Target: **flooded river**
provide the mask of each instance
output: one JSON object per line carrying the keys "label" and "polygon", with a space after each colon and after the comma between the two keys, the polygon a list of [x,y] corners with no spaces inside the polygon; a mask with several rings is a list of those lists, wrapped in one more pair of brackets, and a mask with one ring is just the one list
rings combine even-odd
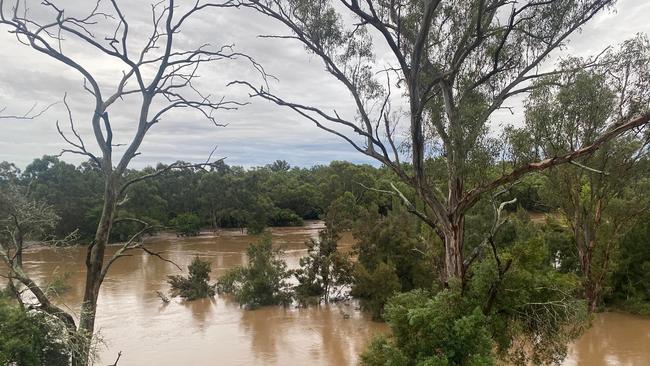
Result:
{"label": "flooded river", "polygon": [[[119,259],[112,267],[102,287],[99,299],[97,327],[106,344],[101,350],[101,365],[113,363],[118,351],[123,351],[119,366],[140,365],[354,365],[369,339],[375,334],[387,331],[384,324],[374,322],[356,309],[353,302],[304,309],[269,307],[247,312],[227,298],[217,296],[213,299],[187,302],[176,299],[164,305],[155,293],[168,290],[167,275],[181,273],[174,265],[135,251],[132,256]],[[592,328],[573,345],[565,365],[650,365],[650,320],[619,314],[607,313],[597,315]],[[246,263],[245,249],[254,238],[229,230],[193,238],[177,238],[172,235],[150,239],[147,245],[185,268],[196,255],[212,262],[213,280],[230,268]],[[58,274],[68,273],[70,289],[61,298],[75,312],[83,294],[84,264],[84,248],[44,248],[30,251],[25,260],[26,270],[41,283]],[[300,257],[307,254],[303,242],[310,237],[316,237],[321,223],[309,222],[303,228],[279,228],[273,230],[273,243],[284,247],[289,265],[296,266]],[[341,250],[350,250],[352,237],[344,236],[340,244]],[[111,246],[106,255],[110,255],[119,247]]]}

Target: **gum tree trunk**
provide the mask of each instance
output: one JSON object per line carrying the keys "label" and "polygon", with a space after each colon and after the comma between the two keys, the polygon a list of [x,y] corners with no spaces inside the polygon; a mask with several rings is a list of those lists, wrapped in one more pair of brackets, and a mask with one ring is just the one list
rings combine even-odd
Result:
{"label": "gum tree trunk", "polygon": [[115,215],[117,199],[115,179],[110,176],[106,179],[105,190],[105,198],[102,213],[93,243],[87,249],[86,265],[87,269],[86,274],[86,282],[79,323],[78,328],[78,332],[84,337],[84,341],[80,346],[80,357],[74,360],[74,366],[85,366],[89,364],[89,359],[95,325],[95,320],[99,290],[103,281],[102,274],[102,270],[104,266],[104,261],[105,249],[108,242]]}

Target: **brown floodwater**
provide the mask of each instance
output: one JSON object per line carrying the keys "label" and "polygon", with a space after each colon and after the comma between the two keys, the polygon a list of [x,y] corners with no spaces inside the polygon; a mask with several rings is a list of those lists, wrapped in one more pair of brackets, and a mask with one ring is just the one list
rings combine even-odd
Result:
{"label": "brown floodwater", "polygon": [[[354,365],[369,339],[375,334],[387,330],[384,324],[373,322],[364,314],[358,310],[355,301],[302,308],[274,306],[253,310],[244,310],[229,298],[218,295],[214,298],[190,302],[174,299],[168,304],[163,304],[156,291],[168,292],[167,275],[181,273],[175,266],[135,250],[133,256],[121,258],[113,264],[102,286],[99,298],[96,328],[106,345],[100,349],[100,365],[113,362],[119,350],[123,352],[119,366],[141,365]],[[230,268],[246,263],[245,249],[257,238],[246,235],[237,230],[224,230],[216,234],[209,233],[193,238],[178,238],[173,235],[164,235],[146,240],[148,247],[185,268],[195,256],[211,261],[213,281]],[[39,248],[28,252],[24,261],[25,269],[40,283],[45,283],[55,276],[66,274],[69,290],[62,295],[61,302],[72,311],[77,311],[83,294],[85,248]],[[273,243],[285,249],[285,258],[290,267],[297,267],[299,258],[306,255],[305,240],[316,236],[322,226],[321,222],[309,222],[302,228],[273,228],[272,233]],[[339,245],[342,250],[349,250],[353,240],[349,235],[343,237]],[[116,244],[107,250],[108,257],[120,247]]]}
{"label": "brown floodwater", "polygon": [[[368,341],[373,335],[388,331],[384,324],[373,322],[358,310],[355,301],[302,308],[273,306],[254,310],[244,310],[227,297],[217,295],[214,299],[185,302],[177,298],[164,305],[155,292],[168,292],[167,275],[181,273],[175,266],[140,252],[133,252],[131,257],[122,258],[114,263],[101,289],[97,317],[97,328],[106,345],[100,349],[100,365],[112,363],[119,351],[123,351],[119,366],[139,365],[354,365]],[[564,365],[650,365],[650,320],[621,314],[606,313],[596,315],[593,326],[573,346]],[[246,263],[245,249],[255,238],[234,230],[224,230],[215,234],[207,233],[195,238],[178,238],[173,235],[162,235],[148,240],[146,245],[185,268],[195,256],[212,261],[213,280],[232,267]],[[29,251],[25,259],[26,270],[40,283],[45,283],[57,275],[67,274],[68,291],[59,300],[73,311],[77,311],[83,292],[85,249],[81,248],[40,248]],[[291,268],[297,266],[300,257],[306,255],[304,240],[315,237],[322,226],[321,222],[309,222],[302,228],[276,228],[272,230],[273,243],[285,248],[285,258]],[[354,240],[348,235],[342,238],[339,247],[343,250],[349,250]],[[120,246],[110,246],[108,257]]]}
{"label": "brown floodwater", "polygon": [[564,366],[579,366],[583,365],[594,366],[645,366],[650,365],[650,318],[620,313],[608,312],[596,314],[591,326],[570,348],[570,356],[564,361]]}

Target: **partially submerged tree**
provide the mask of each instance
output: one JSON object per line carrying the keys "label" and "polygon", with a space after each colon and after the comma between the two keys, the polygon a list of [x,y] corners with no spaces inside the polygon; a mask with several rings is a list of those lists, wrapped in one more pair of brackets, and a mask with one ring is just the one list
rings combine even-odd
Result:
{"label": "partially submerged tree", "polygon": [[213,297],[215,294],[215,285],[210,283],[211,262],[202,260],[197,256],[192,261],[188,268],[189,275],[186,277],[180,275],[168,276],[168,282],[171,287],[171,292],[172,296],[180,296],[186,300],[194,300],[202,298]]}
{"label": "partially submerged tree", "polygon": [[[126,177],[127,168],[134,157],[140,154],[139,150],[148,132],[171,112],[180,109],[193,110],[218,126],[213,112],[220,109],[233,109],[242,103],[209,96],[200,92],[195,84],[200,66],[222,60],[247,59],[261,72],[260,66],[247,56],[233,51],[230,45],[213,48],[207,44],[185,49],[186,41],[179,42],[179,35],[190,21],[203,12],[217,8],[225,8],[235,6],[232,1],[196,3],[182,9],[172,0],[155,3],[151,8],[151,32],[139,42],[135,42],[127,16],[116,0],[96,1],[87,14],[75,14],[75,9],[65,9],[50,1],[41,1],[39,16],[34,16],[24,1],[0,1],[0,25],[14,35],[19,42],[75,71],[84,81],[83,86],[92,100],[93,109],[86,121],[92,129],[97,149],[93,149],[77,131],[69,104],[64,100],[69,119],[69,132],[65,133],[57,122],[58,133],[71,147],[61,152],[81,155],[89,158],[101,169],[103,180],[103,205],[94,238],[88,247],[86,261],[86,279],[78,326],[79,333],[89,336],[93,334],[100,287],[112,263],[130,250],[144,248],[139,240],[141,234],[150,228],[146,225],[120,248],[112,258],[105,260],[105,251],[120,205],[128,189],[133,184],[179,166],[174,164],[148,174],[130,179]],[[117,156],[111,113],[121,107],[116,102],[130,98],[137,104],[133,124],[135,132],[124,148],[123,154]],[[84,51],[95,52],[108,61],[119,63],[124,69],[106,84],[80,59],[68,52],[61,46],[73,40],[84,47]],[[73,360],[78,365],[85,365],[88,361],[86,355]],[[29,276],[21,276],[21,280],[31,289]],[[44,297],[42,303],[49,304]]]}
{"label": "partially submerged tree", "polygon": [[344,292],[350,286],[352,278],[352,263],[347,255],[338,250],[338,243],[340,236],[338,229],[327,223],[326,227],[319,232],[318,239],[310,238],[305,244],[308,250],[308,255],[299,259],[300,267],[292,272],[298,283],[294,290],[298,301],[306,302],[311,298],[327,301],[344,299],[348,295]]}
{"label": "partially submerged tree", "polygon": [[[503,171],[490,169],[498,157],[498,142],[489,136],[489,126],[495,114],[510,98],[530,92],[538,86],[534,81],[546,76],[563,74],[597,64],[597,57],[575,67],[543,70],[552,53],[558,49],[589,20],[612,5],[615,0],[566,0],[532,1],[480,0],[455,1],[435,0],[403,1],[341,0],[338,7],[328,0],[309,1],[289,0],[244,0],[243,4],[279,21],[291,31],[290,35],[267,36],[297,41],[323,61],[325,67],[350,93],[356,114],[348,117],[319,107],[286,100],[263,87],[256,87],[248,82],[238,81],[252,89],[252,94],[293,110],[322,129],[342,138],[360,152],[382,162],[414,189],[425,207],[411,210],[436,232],[444,244],[445,268],[443,282],[447,283],[454,278],[463,280],[472,261],[464,258],[469,249],[465,245],[465,217],[482,197],[500,187],[514,182],[526,174],[546,169],[590,154],[625,131],[648,124],[650,116],[646,105],[621,119],[607,120],[607,125],[591,144],[575,146],[539,161],[516,166],[503,162]],[[378,65],[374,58],[378,49],[388,49],[394,64]],[[404,114],[395,110],[394,88],[401,89],[407,106]],[[433,174],[429,166],[432,158],[442,159],[445,169],[441,175]],[[410,167],[402,160],[405,155],[410,157]],[[351,17],[353,24],[347,26],[343,20]]]}
{"label": "partially submerged tree", "polygon": [[7,267],[8,272],[8,288],[23,308],[24,306],[19,287],[24,285],[38,302],[38,308],[58,318],[74,331],[74,320],[71,315],[52,303],[48,296],[46,291],[33,281],[25,271],[23,265],[23,255],[29,244],[49,238],[59,218],[49,205],[35,200],[28,196],[25,188],[10,183],[0,185],[0,258]]}
{"label": "partially submerged tree", "polygon": [[288,280],[291,275],[287,268],[286,262],[281,258],[282,252],[280,248],[273,248],[271,236],[267,234],[259,241],[250,245],[247,249],[248,265],[231,269],[218,280],[218,288],[221,292],[233,294],[236,300],[240,305],[252,308],[269,305],[286,305],[291,302],[292,296]]}
{"label": "partially submerged tree", "polygon": [[183,213],[172,219],[170,223],[172,227],[176,230],[177,234],[183,236],[195,236],[199,235],[201,226],[201,220],[196,214],[192,213]]}

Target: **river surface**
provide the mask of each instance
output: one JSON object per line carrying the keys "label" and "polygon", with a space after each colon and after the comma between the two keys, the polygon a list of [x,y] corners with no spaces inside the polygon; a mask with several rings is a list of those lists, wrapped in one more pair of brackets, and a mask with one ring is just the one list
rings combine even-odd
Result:
{"label": "river surface", "polygon": [[[369,339],[374,335],[388,331],[384,324],[373,322],[358,310],[355,302],[345,302],[327,306],[300,308],[266,307],[255,310],[244,310],[227,297],[217,295],[214,299],[185,302],[177,298],[164,305],[155,292],[168,292],[167,275],[181,273],[175,266],[135,250],[130,257],[121,258],[113,264],[100,292],[96,327],[106,346],[101,348],[99,365],[112,364],[119,350],[123,353],[118,365],[288,365],[354,365]],[[606,313],[597,315],[592,326],[571,348],[565,366],[584,365],[650,365],[650,320],[622,314]],[[147,246],[185,268],[195,256],[212,261],[213,281],[231,267],[246,264],[245,249],[255,238],[234,230],[224,230],[215,234],[209,233],[193,238],[178,238],[172,235],[163,235],[147,240]],[[24,268],[40,283],[45,283],[55,276],[67,273],[69,289],[59,301],[76,312],[83,294],[85,248],[41,248],[27,252]],[[272,230],[274,244],[284,246],[286,259],[290,267],[296,267],[300,257],[306,255],[304,240],[316,236],[322,224],[318,222],[307,222],[306,226],[299,228],[276,228]],[[342,238],[339,247],[345,251],[351,248],[353,241],[349,235]],[[106,256],[111,255],[120,246],[110,246]]]}

